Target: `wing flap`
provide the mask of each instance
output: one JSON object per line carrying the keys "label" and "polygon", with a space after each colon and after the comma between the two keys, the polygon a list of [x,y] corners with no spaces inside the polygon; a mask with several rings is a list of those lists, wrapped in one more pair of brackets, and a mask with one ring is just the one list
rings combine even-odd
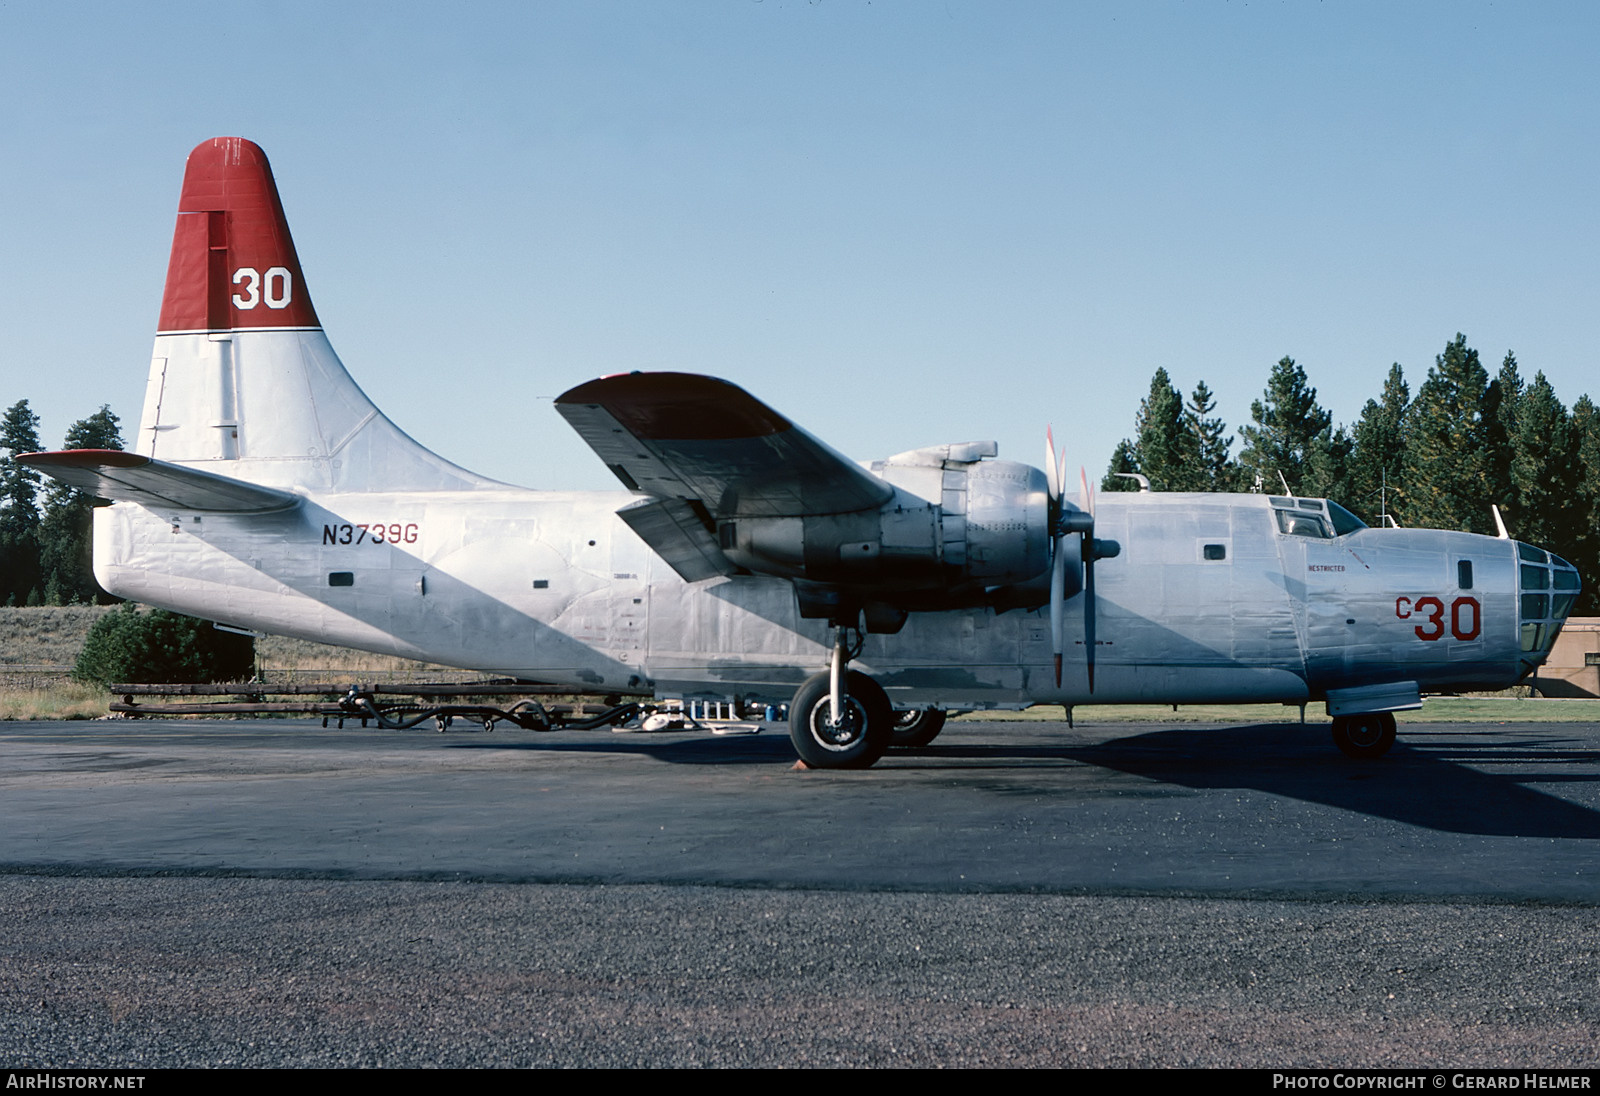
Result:
{"label": "wing flap", "polygon": [[283,510],[300,504],[298,495],[119,450],[68,450],[17,455],[16,460],[65,483],[102,498],[138,503],[145,506],[214,512],[263,513]]}
{"label": "wing flap", "polygon": [[698,500],[713,518],[798,516],[843,513],[877,508],[893,496],[891,487],[734,385],[709,376],[674,373],[632,373],[603,378],[578,386],[557,398],[555,406],[626,486],[658,497]]}
{"label": "wing flap", "polygon": [[687,582],[695,582],[721,575],[736,575],[740,570],[723,553],[698,503],[680,499],[642,500],[619,511],[618,515]]}

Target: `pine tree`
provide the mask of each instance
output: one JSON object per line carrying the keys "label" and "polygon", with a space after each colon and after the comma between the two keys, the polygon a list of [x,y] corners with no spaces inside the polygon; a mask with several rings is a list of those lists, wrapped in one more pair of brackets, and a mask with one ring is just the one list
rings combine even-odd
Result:
{"label": "pine tree", "polygon": [[1575,609],[1577,615],[1600,615],[1600,411],[1586,394],[1574,403],[1570,417],[1570,444],[1574,455],[1574,493],[1569,508],[1572,535],[1568,552],[1559,552],[1577,567],[1585,585]]}
{"label": "pine tree", "polygon": [[72,424],[66,433],[64,449],[76,449],[123,450],[124,442],[120,428],[120,418],[104,403],[97,412]]}
{"label": "pine tree", "polygon": [[1225,420],[1209,417],[1215,406],[1215,398],[1203,380],[1199,382],[1189,402],[1185,403],[1165,368],[1158,368],[1136,418],[1134,438],[1119,442],[1100,488],[1106,491],[1137,491],[1139,483],[1118,473],[1135,473],[1147,476],[1152,490],[1178,492],[1233,491],[1236,471],[1229,455],[1233,438],[1225,434]]}
{"label": "pine tree", "polygon": [[1508,351],[1496,377],[1489,382],[1484,394],[1482,412],[1483,416],[1488,490],[1486,502],[1508,508],[1516,505],[1516,493],[1512,478],[1512,468],[1519,429],[1518,420],[1525,390],[1515,355]]}
{"label": "pine tree", "polygon": [[21,453],[36,452],[41,449],[38,433],[39,418],[31,411],[27,400],[21,400],[10,408],[0,422],[0,447],[6,450],[6,459],[0,477],[0,535],[30,534],[38,525],[37,493],[41,478],[38,472],[11,459]]}
{"label": "pine tree", "polygon": [[[47,490],[45,510],[38,532],[40,564],[45,581],[45,598],[53,604],[112,600],[100,588],[92,573],[91,544],[92,508],[101,502],[84,492],[54,481]],[[98,412],[71,425],[66,435],[64,449],[123,449],[119,418],[104,404]]]}
{"label": "pine tree", "polygon": [[1183,399],[1164,368],[1158,368],[1152,379],[1150,393],[1142,403],[1136,424],[1139,470],[1149,478],[1153,491],[1186,490],[1196,456],[1192,435],[1185,428]]}
{"label": "pine tree", "polygon": [[1326,426],[1307,446],[1297,487],[1298,493],[1308,497],[1327,497],[1337,501],[1350,495],[1348,466],[1353,444],[1350,433],[1341,425],[1337,430]]}
{"label": "pine tree", "polygon": [[1101,482],[1100,490],[1127,492],[1139,490],[1139,483],[1123,474],[1139,474],[1135,443],[1128,439],[1123,439],[1117,445],[1110,461],[1107,473]]}
{"label": "pine tree", "polygon": [[1316,389],[1308,385],[1306,372],[1289,357],[1282,358],[1273,369],[1263,399],[1252,402],[1251,411],[1254,424],[1241,427],[1240,433],[1245,445],[1238,462],[1240,477],[1245,486],[1275,494],[1280,488],[1280,475],[1292,491],[1309,492],[1301,483],[1307,460],[1313,456],[1320,442],[1324,446],[1323,467],[1314,470],[1316,480],[1330,482],[1339,478],[1332,466],[1336,457],[1331,446],[1331,436],[1324,438],[1331,425],[1331,414],[1318,406]]}
{"label": "pine tree", "polygon": [[1570,416],[1541,371],[1521,394],[1510,449],[1514,453],[1509,462],[1510,512],[1507,516],[1514,537],[1562,553],[1570,551],[1578,536],[1571,517],[1577,495],[1576,456]]}
{"label": "pine tree", "polygon": [[1408,415],[1405,485],[1409,525],[1491,533],[1489,440],[1482,411],[1489,381],[1476,350],[1467,346],[1464,335],[1458,334],[1437,358]]}
{"label": "pine tree", "polygon": [[1209,417],[1215,406],[1215,399],[1205,382],[1200,380],[1185,408],[1185,425],[1194,439],[1195,467],[1188,490],[1226,492],[1235,490],[1236,469],[1230,455],[1233,437],[1225,434],[1226,426],[1224,419]]}
{"label": "pine tree", "polygon": [[1411,398],[1402,367],[1395,362],[1387,375],[1380,400],[1368,400],[1353,430],[1346,497],[1339,500],[1370,525],[1382,525],[1384,514],[1397,514],[1404,522],[1404,502],[1401,490],[1403,480],[1406,418]]}
{"label": "pine tree", "polygon": [[0,420],[0,448],[7,451],[0,465],[0,592],[14,594],[21,603],[31,596],[37,599],[40,582],[39,549],[37,535],[40,518],[37,506],[39,473],[11,459],[19,454],[39,451],[38,418],[31,410],[26,400],[21,400],[10,408]]}

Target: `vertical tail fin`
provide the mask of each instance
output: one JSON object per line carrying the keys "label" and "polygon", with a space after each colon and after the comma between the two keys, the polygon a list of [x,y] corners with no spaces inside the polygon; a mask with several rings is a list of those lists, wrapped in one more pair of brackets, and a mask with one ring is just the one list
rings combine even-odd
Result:
{"label": "vertical tail fin", "polygon": [[208,332],[253,328],[319,328],[269,165],[261,148],[242,138],[216,138],[197,147],[188,158],[158,329],[159,333]]}
{"label": "vertical tail fin", "polygon": [[302,272],[268,161],[260,148],[244,138],[215,138],[196,147],[188,158],[138,440],[137,452],[169,461],[201,464],[228,475],[274,486],[347,491],[460,489],[491,483],[425,450],[383,416],[345,370],[322,330]]}

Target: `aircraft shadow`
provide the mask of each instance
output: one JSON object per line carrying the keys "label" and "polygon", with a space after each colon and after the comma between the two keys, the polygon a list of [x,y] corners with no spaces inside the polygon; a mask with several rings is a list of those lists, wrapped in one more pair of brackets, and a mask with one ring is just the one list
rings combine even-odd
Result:
{"label": "aircraft shadow", "polygon": [[1573,739],[1558,732],[1521,738],[1514,744],[1475,741],[1471,732],[1406,728],[1394,749],[1381,760],[1357,761],[1343,757],[1332,747],[1326,725],[1285,723],[1208,729],[1176,728],[1153,731],[1090,746],[1063,750],[1063,754],[1085,763],[1196,790],[1247,788],[1439,831],[1487,836],[1600,839],[1600,812],[1529,786],[1535,783],[1595,784],[1600,778],[1594,770],[1575,773],[1563,770],[1571,764],[1600,765],[1600,751],[1573,747]]}
{"label": "aircraft shadow", "polygon": [[[892,753],[872,774],[878,780],[905,771],[1049,773],[1049,762],[1075,762],[1194,790],[1249,789],[1438,831],[1485,836],[1600,839],[1600,812],[1529,785],[1600,784],[1600,750],[1585,748],[1559,729],[1486,742],[1469,730],[1408,726],[1393,750],[1383,759],[1355,762],[1334,750],[1325,724],[1276,723],[1244,726],[1164,728],[1088,745],[1016,742],[940,741],[925,749]],[[638,753],[670,764],[726,766],[744,764],[793,766],[794,755],[786,735],[769,733],[733,738],[606,735],[585,741],[563,738],[515,745],[489,740],[456,740],[452,748],[521,748],[597,754]],[[1036,778],[1028,783],[1031,793],[1050,790]]]}

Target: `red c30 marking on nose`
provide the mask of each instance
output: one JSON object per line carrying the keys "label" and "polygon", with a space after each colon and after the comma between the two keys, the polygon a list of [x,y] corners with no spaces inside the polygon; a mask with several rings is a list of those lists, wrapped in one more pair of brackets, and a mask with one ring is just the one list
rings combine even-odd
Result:
{"label": "red c30 marking on nose", "polygon": [[[1421,597],[1413,601],[1410,597],[1401,596],[1396,599],[1396,617],[1403,620],[1420,615],[1426,623],[1413,626],[1418,638],[1425,641],[1435,641],[1443,637],[1445,631],[1444,604],[1440,598],[1432,596]],[[1481,605],[1475,598],[1464,596],[1453,599],[1450,605],[1450,633],[1456,640],[1469,641],[1478,638],[1481,633]]]}

